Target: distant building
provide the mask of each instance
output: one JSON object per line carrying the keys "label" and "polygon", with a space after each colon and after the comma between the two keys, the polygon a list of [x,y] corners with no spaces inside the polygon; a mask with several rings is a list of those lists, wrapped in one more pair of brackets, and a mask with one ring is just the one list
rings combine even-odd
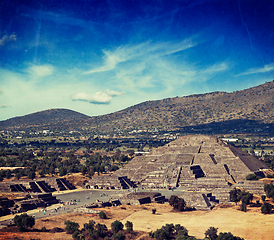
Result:
{"label": "distant building", "polygon": [[222,138],[223,141],[230,142],[238,142],[238,139],[236,138]]}

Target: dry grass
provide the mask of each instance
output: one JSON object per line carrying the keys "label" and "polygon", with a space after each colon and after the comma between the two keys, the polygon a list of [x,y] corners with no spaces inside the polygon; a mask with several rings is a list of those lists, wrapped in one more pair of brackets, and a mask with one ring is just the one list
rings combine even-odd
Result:
{"label": "dry grass", "polygon": [[[78,222],[80,224],[80,228],[91,219],[95,221],[104,224],[109,228],[113,221],[118,220],[124,222],[129,221],[133,222],[133,228],[137,231],[142,231],[135,236],[135,239],[148,239],[148,233],[155,230],[168,223],[181,224],[189,230],[189,234],[199,238],[204,238],[204,232],[211,226],[217,227],[219,232],[230,232],[247,240],[273,240],[274,232],[273,224],[274,222],[273,214],[267,215],[263,215],[258,207],[249,207],[247,212],[242,212],[238,210],[239,206],[222,205],[210,211],[199,211],[176,213],[169,205],[163,204],[148,204],[139,206],[123,206],[107,208],[102,209],[106,212],[108,219],[101,219],[96,215],[77,214],[77,213],[66,214],[54,217],[36,220],[35,229],[40,229],[43,227],[50,229],[57,227],[64,228],[64,221],[67,220]],[[14,239],[17,237],[28,240],[32,238],[44,240],[55,239],[72,239],[71,236],[63,232],[59,233],[37,232],[32,232],[22,233],[0,232],[0,239]],[[152,214],[152,208],[156,208],[156,214]]]}

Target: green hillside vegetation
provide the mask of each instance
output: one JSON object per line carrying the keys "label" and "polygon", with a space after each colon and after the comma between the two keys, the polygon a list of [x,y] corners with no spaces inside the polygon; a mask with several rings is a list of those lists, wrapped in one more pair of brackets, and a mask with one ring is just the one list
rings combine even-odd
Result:
{"label": "green hillside vegetation", "polygon": [[217,92],[164,99],[162,100],[144,102],[114,113],[95,117],[90,117],[70,110],[62,109],[53,109],[31,114],[21,117],[14,118],[0,122],[0,129],[20,130],[35,129],[67,130],[69,129],[74,130],[78,129],[88,131],[100,132],[131,131],[135,129],[168,130],[173,130],[188,126],[194,126],[213,123],[236,121],[250,121],[245,124],[254,122],[258,124],[262,123],[266,124],[273,123],[274,111],[274,80],[255,87],[240,91],[230,93],[224,92]]}

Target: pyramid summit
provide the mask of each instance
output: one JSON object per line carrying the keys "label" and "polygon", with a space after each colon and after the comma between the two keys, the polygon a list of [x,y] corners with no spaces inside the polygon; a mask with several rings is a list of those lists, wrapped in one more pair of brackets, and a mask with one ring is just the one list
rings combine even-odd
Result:
{"label": "pyramid summit", "polygon": [[87,188],[104,189],[122,189],[133,188],[166,189],[177,188],[181,190],[185,198],[192,197],[194,193],[207,198],[212,198],[218,202],[229,202],[229,193],[235,186],[252,192],[256,194],[263,194],[263,181],[246,181],[246,176],[251,173],[260,174],[262,170],[268,168],[254,157],[232,146],[226,142],[216,137],[201,135],[190,135],[181,137],[163,146],[153,150],[148,154],[134,157],[127,165],[110,175],[103,175],[95,177],[85,184]]}

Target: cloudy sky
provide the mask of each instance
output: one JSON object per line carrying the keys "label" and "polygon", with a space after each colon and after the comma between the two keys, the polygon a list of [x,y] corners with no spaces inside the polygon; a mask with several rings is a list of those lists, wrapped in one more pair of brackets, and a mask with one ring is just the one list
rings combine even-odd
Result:
{"label": "cloudy sky", "polygon": [[226,91],[230,92],[255,86],[274,79],[274,1],[268,0],[172,0],[110,0],[106,1],[102,0],[30,0],[26,1],[14,0],[2,0],[0,4],[0,120],[53,108],[68,108],[92,116],[114,112],[145,101],[217,91]]}

